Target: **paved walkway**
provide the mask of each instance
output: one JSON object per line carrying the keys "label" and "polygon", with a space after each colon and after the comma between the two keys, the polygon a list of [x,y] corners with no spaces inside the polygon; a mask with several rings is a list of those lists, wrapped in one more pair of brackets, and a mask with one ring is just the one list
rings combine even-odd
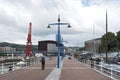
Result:
{"label": "paved walkway", "polygon": [[111,79],[110,78],[103,75],[95,71],[89,67],[86,66],[73,59],[69,59],[65,58],[63,64],[64,65],[60,67],[62,68],[57,69],[59,68],[56,68],[56,64],[57,60],[55,59],[50,60],[46,62],[46,66],[45,70],[41,70],[40,65],[40,63],[37,64],[30,67],[28,67],[24,69],[18,70],[11,72],[10,72],[6,74],[0,75],[0,80],[113,80]]}
{"label": "paved walkway", "polygon": [[33,65],[33,66],[18,70],[9,72],[5,74],[1,75],[0,76],[0,80],[45,80],[45,79],[54,68],[56,65],[56,59],[51,59],[53,60],[46,61],[46,65],[45,70],[41,70],[40,63],[39,61],[37,64]]}
{"label": "paved walkway", "polygon": [[45,80],[59,80],[59,78],[61,73],[62,67],[64,60],[63,60],[59,63],[61,63],[60,66],[60,68],[57,68],[57,65],[52,72],[47,76]]}
{"label": "paved walkway", "polygon": [[86,66],[73,59],[65,59],[64,62],[61,73],[60,78],[60,80],[113,80],[95,71],[89,67]]}

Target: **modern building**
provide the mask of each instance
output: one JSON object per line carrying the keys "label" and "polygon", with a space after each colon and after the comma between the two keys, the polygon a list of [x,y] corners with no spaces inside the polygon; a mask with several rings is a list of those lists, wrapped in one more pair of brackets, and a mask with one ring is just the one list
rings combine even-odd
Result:
{"label": "modern building", "polygon": [[[45,55],[57,55],[58,53],[58,46],[56,45],[58,45],[56,41],[48,40],[44,41],[39,41],[38,44],[38,50],[39,52],[44,54]],[[61,47],[64,45],[60,44]],[[62,48],[61,51],[59,52],[62,52]]]}
{"label": "modern building", "polygon": [[16,53],[16,48],[14,48],[6,46],[7,47],[0,47],[0,52],[7,53]]}
{"label": "modern building", "polygon": [[94,52],[94,51],[98,52],[101,45],[101,38],[95,38],[97,39],[93,39],[91,40],[85,41],[85,50],[88,51]]}
{"label": "modern building", "polygon": [[4,48],[2,47],[0,47],[0,52],[3,52],[4,50]]}

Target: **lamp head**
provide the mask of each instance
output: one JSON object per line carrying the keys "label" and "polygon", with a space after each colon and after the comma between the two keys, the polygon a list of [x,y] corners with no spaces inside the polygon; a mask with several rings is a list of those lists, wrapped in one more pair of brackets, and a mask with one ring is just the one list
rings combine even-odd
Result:
{"label": "lamp head", "polygon": [[51,28],[49,24],[47,27],[47,28]]}
{"label": "lamp head", "polygon": [[71,28],[71,25],[69,23],[67,27],[70,28]]}

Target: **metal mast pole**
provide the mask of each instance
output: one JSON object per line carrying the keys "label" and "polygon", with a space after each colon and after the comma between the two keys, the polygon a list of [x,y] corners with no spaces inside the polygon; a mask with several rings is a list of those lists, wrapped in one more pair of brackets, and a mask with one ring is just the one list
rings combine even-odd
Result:
{"label": "metal mast pole", "polygon": [[107,9],[106,12],[106,63],[108,63],[108,43],[107,39],[108,37],[107,38],[108,28],[108,22],[107,17],[108,19],[107,14]]}
{"label": "metal mast pole", "polygon": [[93,23],[93,51],[95,56],[96,56],[96,52],[95,45],[95,29],[94,31],[95,27]]}

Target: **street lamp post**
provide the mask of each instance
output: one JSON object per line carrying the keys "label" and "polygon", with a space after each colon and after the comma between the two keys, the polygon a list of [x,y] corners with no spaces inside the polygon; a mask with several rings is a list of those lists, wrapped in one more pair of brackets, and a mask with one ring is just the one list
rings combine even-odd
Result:
{"label": "street lamp post", "polygon": [[60,68],[60,45],[61,41],[60,36],[60,25],[68,25],[68,29],[69,28],[71,27],[69,23],[61,23],[60,20],[60,15],[58,15],[58,21],[59,22],[55,23],[48,24],[48,27],[46,28],[50,28],[50,25],[58,25],[58,41],[57,39],[58,47],[58,53],[57,64],[57,68]]}

